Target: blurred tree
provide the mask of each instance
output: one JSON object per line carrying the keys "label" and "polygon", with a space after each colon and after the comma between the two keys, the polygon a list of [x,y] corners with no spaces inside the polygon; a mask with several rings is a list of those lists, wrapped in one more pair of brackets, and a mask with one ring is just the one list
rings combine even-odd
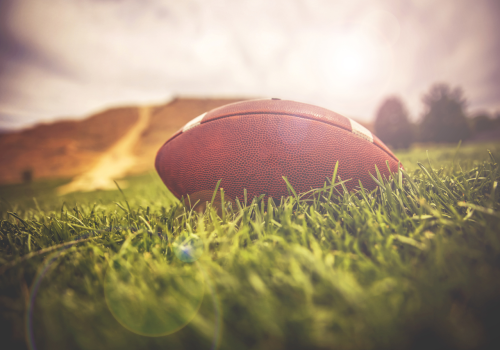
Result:
{"label": "blurred tree", "polygon": [[465,139],[469,136],[470,132],[465,113],[466,101],[463,95],[463,91],[459,87],[452,89],[446,84],[436,84],[431,87],[429,92],[421,98],[427,109],[420,125],[420,140],[434,142],[457,142]]}
{"label": "blurred tree", "polygon": [[500,112],[496,112],[496,113],[492,120],[494,128],[500,128]]}
{"label": "blurred tree", "polygon": [[476,114],[473,118],[473,128],[475,132],[478,132],[487,131],[495,128],[495,123],[494,121],[487,112],[481,112]]}
{"label": "blurred tree", "polygon": [[382,104],[377,112],[374,125],[375,133],[383,142],[390,145],[395,148],[408,148],[413,141],[413,128],[409,120],[407,111],[403,103],[399,97],[393,96],[386,99]]}

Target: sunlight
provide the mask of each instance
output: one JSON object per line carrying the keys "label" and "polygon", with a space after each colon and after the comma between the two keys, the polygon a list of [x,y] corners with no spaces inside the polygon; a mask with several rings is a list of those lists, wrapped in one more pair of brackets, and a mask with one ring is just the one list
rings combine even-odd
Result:
{"label": "sunlight", "polygon": [[382,87],[386,85],[390,72],[392,58],[390,47],[376,34],[365,31],[361,31],[348,34],[340,38],[332,40],[331,46],[327,51],[322,61],[323,70],[327,80],[327,84],[337,95],[344,95],[356,93],[356,95],[364,95],[379,92]]}
{"label": "sunlight", "polygon": [[366,70],[369,65],[369,63],[367,59],[365,50],[361,46],[355,45],[345,45],[344,47],[340,47],[336,53],[335,58],[334,65],[337,73],[346,77],[352,78],[356,79],[362,77]]}

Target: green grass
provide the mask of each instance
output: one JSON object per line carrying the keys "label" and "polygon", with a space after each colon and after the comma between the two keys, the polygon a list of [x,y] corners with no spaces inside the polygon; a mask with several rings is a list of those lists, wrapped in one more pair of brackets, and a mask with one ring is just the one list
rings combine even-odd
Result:
{"label": "green grass", "polygon": [[498,192],[500,144],[462,146],[457,155],[455,147],[429,147],[430,164],[424,147],[397,154],[406,169],[388,180],[379,178],[380,188],[372,192],[346,193],[341,184],[315,191],[312,197],[293,195],[279,203],[250,198],[224,210],[220,218],[210,206],[202,216],[185,208],[169,193],[154,173],[129,178],[123,191],[79,193],[57,198],[53,191],[62,181],[0,187],[0,279],[1,341],[10,348],[66,349],[212,349],[378,349],[477,349],[500,344],[497,327],[500,309],[500,213]]}

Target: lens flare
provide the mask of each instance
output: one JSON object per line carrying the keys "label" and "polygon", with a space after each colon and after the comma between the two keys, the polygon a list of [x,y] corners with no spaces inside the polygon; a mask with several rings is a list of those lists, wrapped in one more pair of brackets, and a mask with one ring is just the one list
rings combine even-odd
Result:
{"label": "lens flare", "polygon": [[[213,305],[213,311],[205,308],[202,317],[213,320],[213,336],[211,349],[215,350],[219,346],[221,330],[221,307],[215,288],[205,268],[197,261],[203,252],[203,241],[196,235],[178,237],[174,245],[174,254],[178,259],[169,263],[163,259],[165,255],[152,252],[139,253],[137,247],[128,239],[122,246],[119,252],[111,259],[105,276],[104,289],[106,304],[113,315],[122,326],[135,333],[147,336],[163,336],[176,332],[189,323],[199,313],[205,290],[210,294]],[[107,230],[96,230],[78,237],[71,242],[65,243],[47,257],[39,269],[30,288],[29,300],[26,310],[25,326],[28,348],[32,350],[37,349],[34,334],[34,307],[42,280],[65,252],[76,244],[90,239],[98,232],[111,231]],[[115,227],[112,229],[129,230],[124,227]],[[138,231],[135,227],[130,231]]]}
{"label": "lens flare", "polygon": [[[137,334],[154,337],[167,335],[177,331],[189,323],[196,315],[203,299],[205,288],[205,281],[202,273],[197,265],[189,264],[180,264],[175,261],[170,263],[166,261],[164,255],[151,252],[142,253],[132,244],[124,243],[119,253],[110,261],[104,282],[104,289],[107,306],[115,318],[123,327]],[[190,244],[185,244],[185,251],[181,254],[185,259],[195,261],[197,254],[196,248],[191,249]]]}

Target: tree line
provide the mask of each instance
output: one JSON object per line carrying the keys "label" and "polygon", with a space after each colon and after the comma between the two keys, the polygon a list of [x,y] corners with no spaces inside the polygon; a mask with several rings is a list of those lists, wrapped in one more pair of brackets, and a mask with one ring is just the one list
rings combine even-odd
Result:
{"label": "tree line", "polygon": [[500,128],[500,111],[494,118],[486,112],[481,112],[471,116],[466,115],[466,101],[463,91],[460,87],[451,88],[448,84],[434,84],[427,93],[423,95],[422,100],[424,107],[424,111],[418,123],[412,123],[404,103],[400,97],[392,96],[385,99],[376,113],[374,128],[375,134],[385,143],[394,148],[407,148],[414,142],[454,143],[466,140],[472,137],[480,137],[489,131]]}

